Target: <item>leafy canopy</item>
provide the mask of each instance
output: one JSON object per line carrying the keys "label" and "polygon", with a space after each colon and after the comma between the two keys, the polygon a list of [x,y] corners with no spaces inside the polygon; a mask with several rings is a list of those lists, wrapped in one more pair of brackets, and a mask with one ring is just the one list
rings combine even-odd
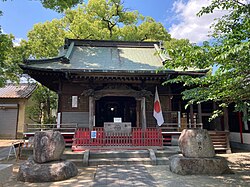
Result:
{"label": "leafy canopy", "polygon": [[28,118],[37,123],[42,124],[55,123],[56,121],[55,115],[54,117],[52,114],[52,110],[55,110],[57,107],[57,95],[53,92],[52,92],[47,88],[43,86],[40,84],[38,84],[38,87],[34,92],[32,96],[32,99],[33,103],[27,107],[27,110]]}
{"label": "leafy canopy", "polygon": [[218,10],[226,10],[229,12],[215,22],[213,26],[212,42],[205,42],[200,46],[183,41],[182,45],[174,47],[170,47],[166,49],[172,59],[165,66],[165,68],[180,68],[185,69],[189,67],[202,69],[216,66],[217,70],[214,74],[208,73],[207,76],[198,78],[193,78],[189,76],[180,76],[165,83],[181,82],[192,88],[183,92],[183,98],[189,100],[189,104],[203,102],[211,100],[221,103],[220,107],[225,107],[233,103],[238,111],[250,111],[250,106],[249,102],[250,98],[250,67],[249,63],[250,57],[250,43],[249,39],[250,33],[250,4],[245,1],[227,0],[213,0],[209,6],[203,8],[198,14],[198,16],[211,13]]}
{"label": "leafy canopy", "polygon": [[45,8],[48,8],[54,10],[58,12],[62,12],[66,9],[71,8],[77,5],[78,4],[83,2],[83,0],[40,0],[42,4]]}
{"label": "leafy canopy", "polygon": [[64,42],[64,38],[93,39],[106,40],[120,40],[139,41],[162,40],[170,40],[170,36],[162,24],[157,22],[152,17],[145,17],[138,13],[138,11],[130,11],[124,7],[120,0],[89,0],[87,4],[81,4],[75,10],[67,9],[65,12],[65,16],[61,19],[55,19],[50,22],[36,24],[32,30],[28,34],[28,41],[23,41],[23,46],[27,47],[26,57],[32,56],[38,58],[49,57],[57,55],[58,53],[57,49],[62,46]]}
{"label": "leafy canopy", "polygon": [[4,86],[7,80],[18,81],[18,76],[17,76],[20,72],[18,65],[21,59],[20,52],[19,54],[20,49],[18,47],[14,47],[13,44],[12,39],[13,41],[14,37],[13,35],[3,34],[0,29],[0,32],[0,77],[0,87]]}

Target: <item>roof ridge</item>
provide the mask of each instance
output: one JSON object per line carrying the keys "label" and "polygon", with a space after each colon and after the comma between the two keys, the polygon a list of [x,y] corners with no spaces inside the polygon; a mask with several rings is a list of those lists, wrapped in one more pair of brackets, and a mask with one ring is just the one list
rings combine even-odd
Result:
{"label": "roof ridge", "polygon": [[127,47],[125,46],[132,47],[154,47],[154,44],[159,44],[160,46],[160,41],[124,41],[106,40],[94,40],[76,39],[72,39],[66,38],[64,48],[67,49],[73,41],[75,46],[86,46],[105,47]]}

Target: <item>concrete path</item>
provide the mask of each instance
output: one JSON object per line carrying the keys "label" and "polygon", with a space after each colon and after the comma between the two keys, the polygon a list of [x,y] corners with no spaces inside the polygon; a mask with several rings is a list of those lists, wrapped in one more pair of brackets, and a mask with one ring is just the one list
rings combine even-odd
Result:
{"label": "concrete path", "polygon": [[108,186],[117,187],[124,186],[122,187],[143,186],[149,186],[154,187],[158,186],[158,184],[156,180],[149,174],[146,167],[144,166],[138,165],[134,165],[136,166],[98,166],[94,180],[93,185],[95,187]]}
{"label": "concrete path", "polygon": [[183,176],[174,174],[169,171],[169,165],[155,166],[151,166],[147,165],[143,166],[139,165],[134,165],[120,166],[114,165],[112,166],[108,166],[88,167],[79,169],[79,175],[73,178],[63,181],[44,183],[32,183],[24,182],[17,181],[16,177],[18,169],[18,165],[13,168],[14,174],[9,178],[8,182],[0,183],[0,187],[22,187],[26,186],[39,187],[57,187],[61,186],[66,187],[106,187],[104,186],[111,187],[141,187],[145,186],[152,187],[212,187],[216,186],[221,187],[233,187],[238,186],[242,187],[246,186],[246,187],[250,186],[250,169],[248,166],[243,168],[240,166],[233,166],[231,167],[236,174],[224,175],[195,175]]}
{"label": "concrete path", "polygon": [[[112,187],[130,187],[134,186],[165,187],[210,187],[217,186],[221,187],[250,186],[250,152],[245,153],[223,154],[219,156],[226,157],[229,162],[230,167],[235,174],[223,175],[190,175],[184,176],[175,174],[170,171],[168,165],[158,165],[154,166],[150,165],[100,165],[97,167],[79,167],[79,173],[76,177],[63,181],[44,183],[30,183],[17,181],[17,174],[20,164],[25,160],[19,160],[11,159],[8,161],[3,159],[0,163],[5,164],[13,164],[13,170],[12,174],[7,181],[0,181],[0,187],[22,187],[26,186],[39,187],[57,187],[61,186],[68,187],[105,187],[103,186]],[[8,151],[10,149],[4,149]]]}
{"label": "concrete path", "polygon": [[169,165],[155,166],[137,166],[139,165],[130,166],[98,166],[96,172],[93,182],[90,186],[97,187],[105,187],[103,186],[112,187],[138,187],[142,186],[155,187],[201,187],[221,186],[219,187],[236,186],[250,186],[250,180],[249,173],[250,175],[250,170],[242,170],[239,168],[234,168],[235,174],[221,175],[193,175],[183,176],[172,173],[169,169]]}

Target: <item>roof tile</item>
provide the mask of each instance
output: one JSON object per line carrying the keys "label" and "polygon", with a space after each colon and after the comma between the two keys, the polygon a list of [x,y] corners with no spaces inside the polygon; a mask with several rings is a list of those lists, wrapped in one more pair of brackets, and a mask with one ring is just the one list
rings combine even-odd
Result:
{"label": "roof tile", "polygon": [[36,89],[37,85],[34,83],[26,83],[24,84],[17,85],[11,84],[7,84],[5,87],[1,88],[0,89],[0,98],[29,98],[35,89]]}

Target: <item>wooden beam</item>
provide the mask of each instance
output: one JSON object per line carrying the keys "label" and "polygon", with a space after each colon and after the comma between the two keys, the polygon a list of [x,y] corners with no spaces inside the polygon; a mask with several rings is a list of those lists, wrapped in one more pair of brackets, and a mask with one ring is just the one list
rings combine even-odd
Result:
{"label": "wooden beam", "polygon": [[93,129],[94,115],[94,100],[93,96],[89,96],[89,129],[92,130]]}
{"label": "wooden beam", "polygon": [[225,131],[229,131],[228,117],[228,108],[223,108],[224,118],[224,129]]}
{"label": "wooden beam", "polygon": [[146,129],[147,128],[146,121],[146,112],[145,103],[146,105],[145,101],[145,97],[142,97],[141,102],[141,117],[142,129]]}
{"label": "wooden beam", "polygon": [[191,103],[190,108],[190,120],[191,124],[194,124],[194,118],[193,105]]}
{"label": "wooden beam", "polygon": [[199,103],[198,106],[198,123],[202,123],[202,110],[201,103]]}
{"label": "wooden beam", "polygon": [[140,126],[140,100],[136,100],[136,127],[139,128]]}

